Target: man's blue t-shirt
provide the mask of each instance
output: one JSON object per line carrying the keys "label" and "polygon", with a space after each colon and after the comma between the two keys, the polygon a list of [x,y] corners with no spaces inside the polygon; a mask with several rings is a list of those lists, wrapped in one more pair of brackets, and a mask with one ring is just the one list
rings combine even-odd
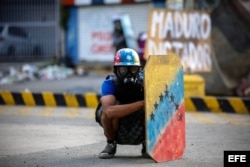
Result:
{"label": "man's blue t-shirt", "polygon": [[114,95],[115,93],[115,87],[111,77],[108,79],[104,80],[103,84],[102,82],[101,91],[101,95],[103,96],[110,95]]}

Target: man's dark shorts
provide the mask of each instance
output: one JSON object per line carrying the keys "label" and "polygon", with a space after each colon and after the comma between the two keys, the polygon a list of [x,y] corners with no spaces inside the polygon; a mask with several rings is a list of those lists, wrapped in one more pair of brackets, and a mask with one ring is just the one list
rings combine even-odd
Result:
{"label": "man's dark shorts", "polygon": [[[123,144],[136,145],[141,144],[145,139],[145,115],[143,110],[139,110],[125,117],[120,119],[119,124],[119,128],[117,132],[116,138],[116,142],[119,144]],[[100,102],[96,110],[95,116],[96,122],[98,122],[102,127],[101,121],[102,107]]]}

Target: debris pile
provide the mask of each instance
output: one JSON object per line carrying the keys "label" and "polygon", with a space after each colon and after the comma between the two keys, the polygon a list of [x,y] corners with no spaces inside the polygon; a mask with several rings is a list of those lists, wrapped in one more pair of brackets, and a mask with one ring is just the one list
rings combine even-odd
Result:
{"label": "debris pile", "polygon": [[70,76],[74,75],[74,70],[70,68],[63,66],[54,65],[50,65],[45,67],[40,68],[34,65],[25,64],[18,68],[19,67],[10,67],[1,71],[0,72],[0,85],[7,84],[11,84],[19,82],[37,80],[61,80],[69,77]]}

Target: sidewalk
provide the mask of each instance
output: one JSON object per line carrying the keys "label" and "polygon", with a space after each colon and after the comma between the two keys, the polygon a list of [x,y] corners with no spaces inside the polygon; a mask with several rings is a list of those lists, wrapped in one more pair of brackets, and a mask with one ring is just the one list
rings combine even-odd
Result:
{"label": "sidewalk", "polygon": [[100,93],[100,87],[101,83],[105,78],[108,73],[106,75],[105,72],[90,71],[86,76],[78,76],[74,75],[69,77],[65,79],[57,80],[41,80],[25,81],[17,83],[0,85],[0,90],[7,90],[13,92],[30,91],[35,93],[47,91],[57,93],[62,93],[66,92],[75,93],[81,94],[87,92],[91,92]]}

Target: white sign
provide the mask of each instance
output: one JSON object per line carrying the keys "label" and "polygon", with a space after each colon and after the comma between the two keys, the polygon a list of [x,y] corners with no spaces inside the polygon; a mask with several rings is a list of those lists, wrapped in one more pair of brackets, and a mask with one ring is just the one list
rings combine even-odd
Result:
{"label": "white sign", "polygon": [[79,10],[78,21],[79,25],[78,26],[78,46],[79,58],[80,60],[89,61],[105,61],[112,62],[114,57],[114,49],[112,46],[113,41],[111,36],[113,29],[112,18],[114,14],[111,10],[104,9],[100,10],[92,10],[85,8],[80,8]]}

